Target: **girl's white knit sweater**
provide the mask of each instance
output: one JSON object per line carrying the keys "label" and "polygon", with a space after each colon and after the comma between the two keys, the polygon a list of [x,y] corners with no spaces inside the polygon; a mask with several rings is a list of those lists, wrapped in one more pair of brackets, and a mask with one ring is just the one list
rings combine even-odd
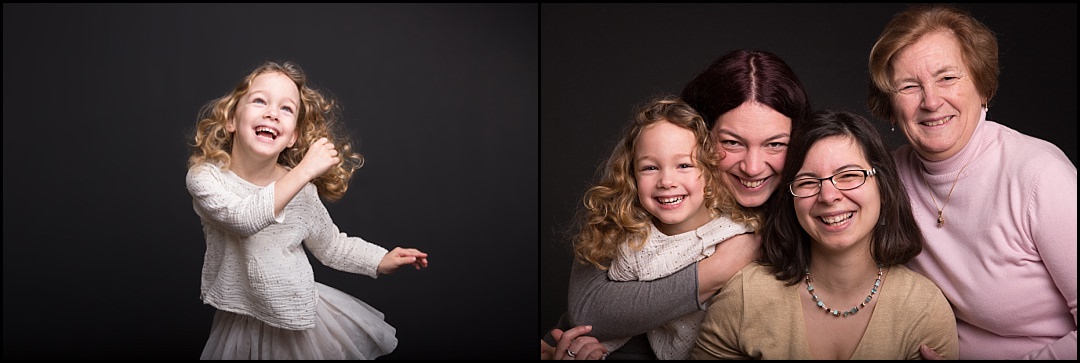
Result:
{"label": "girl's white knit sweater", "polygon": [[206,248],[202,270],[201,299],[218,309],[251,316],[271,326],[293,330],[313,328],[318,297],[311,265],[301,244],[305,245],[319,261],[331,268],[377,278],[377,266],[388,249],[339,231],[319,198],[316,187],[310,182],[289,202],[280,217],[273,214],[274,183],[261,187],[246,181],[230,171],[221,169],[215,165],[204,162],[189,169],[186,179],[187,188],[193,199],[194,210],[200,216],[205,236]]}

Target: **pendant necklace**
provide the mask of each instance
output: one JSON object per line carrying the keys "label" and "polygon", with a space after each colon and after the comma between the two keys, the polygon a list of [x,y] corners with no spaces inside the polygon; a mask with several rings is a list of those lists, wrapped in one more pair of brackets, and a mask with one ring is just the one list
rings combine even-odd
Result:
{"label": "pendant necklace", "polygon": [[[924,173],[920,171],[919,174],[922,179],[927,187],[935,207],[938,211],[937,225],[939,228],[943,226],[945,221],[943,218],[943,210],[947,204],[958,182],[960,176],[962,172],[971,161],[968,161],[968,163],[964,164],[958,173],[946,198],[940,207],[937,206],[936,199],[934,196],[934,192],[930,185],[925,178]],[[925,165],[923,169],[925,170]]]}
{"label": "pendant necklace", "polygon": [[808,266],[805,270],[805,280],[807,287],[807,289],[817,306],[823,309],[829,314],[839,317],[847,317],[856,313],[870,302],[880,287],[882,275],[882,264],[877,264],[878,270],[877,276],[873,286],[868,296],[859,305],[845,311],[838,310],[829,308],[823,303],[815,292],[813,285],[813,280],[809,273]]}

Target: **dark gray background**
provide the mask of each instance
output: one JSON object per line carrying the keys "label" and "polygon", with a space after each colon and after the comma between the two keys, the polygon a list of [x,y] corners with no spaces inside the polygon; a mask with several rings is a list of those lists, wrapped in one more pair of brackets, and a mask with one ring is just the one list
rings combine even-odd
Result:
{"label": "dark gray background", "polygon": [[225,94],[262,60],[295,61],[306,70],[313,85],[335,96],[343,104],[347,127],[368,163],[356,173],[344,199],[326,205],[341,230],[387,247],[416,247],[430,254],[430,267],[420,272],[409,268],[376,279],[332,270],[313,260],[316,280],[344,291],[380,309],[397,329],[398,349],[383,359],[535,359],[534,321],[537,302],[537,246],[538,4],[451,5],[275,5],[143,4],[139,5],[3,4],[4,159],[4,359],[138,359],[197,359],[209,333],[213,309],[199,301],[199,282],[205,242],[184,183],[189,140],[200,105]]}
{"label": "dark gray background", "polygon": [[[754,48],[772,51],[787,61],[801,79],[815,107],[841,108],[870,117],[865,105],[868,76],[867,58],[874,41],[893,14],[903,9],[905,4],[801,4],[758,4],[595,5],[547,4],[541,5],[541,165],[540,242],[541,310],[538,333],[546,334],[566,307],[566,291],[571,259],[569,240],[564,234],[588,184],[594,180],[596,168],[606,159],[635,106],[658,94],[680,92],[682,87],[716,58],[736,48]],[[962,4],[999,35],[1001,74],[999,92],[990,105],[989,119],[1057,144],[1076,165],[1076,4]],[[906,142],[900,132],[890,133],[884,120],[877,122],[892,148]]]}

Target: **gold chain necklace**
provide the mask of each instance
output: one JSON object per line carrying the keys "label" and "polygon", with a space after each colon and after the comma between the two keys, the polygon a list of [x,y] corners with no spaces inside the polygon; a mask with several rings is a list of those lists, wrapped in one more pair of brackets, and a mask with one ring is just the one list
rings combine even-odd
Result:
{"label": "gold chain necklace", "polygon": [[877,264],[878,270],[877,276],[869,295],[859,305],[845,311],[838,310],[829,308],[823,303],[815,292],[813,285],[813,278],[809,275],[808,266],[805,270],[805,280],[807,287],[807,289],[817,306],[823,309],[828,313],[834,316],[841,317],[847,317],[856,313],[870,302],[880,287],[883,272],[882,270],[883,264]]}
{"label": "gold chain necklace", "polygon": [[[934,192],[931,186],[927,181],[924,174],[921,172],[918,173],[924,182],[924,183],[928,188],[929,193],[935,206],[938,211],[937,225],[939,228],[943,226],[945,222],[943,218],[943,210],[949,201],[961,174],[964,169],[972,161],[967,161],[969,162],[964,164],[958,173],[952,185],[948,194],[941,207],[937,207],[936,199],[934,196]],[[924,168],[925,171],[925,165]]]}

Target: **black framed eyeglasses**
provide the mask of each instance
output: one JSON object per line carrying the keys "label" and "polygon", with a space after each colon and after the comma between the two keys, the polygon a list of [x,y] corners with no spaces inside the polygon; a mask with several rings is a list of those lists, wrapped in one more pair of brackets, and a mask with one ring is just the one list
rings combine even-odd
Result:
{"label": "black framed eyeglasses", "polygon": [[849,190],[857,188],[864,184],[868,177],[876,174],[876,168],[871,168],[870,170],[856,169],[842,171],[828,177],[822,178],[816,178],[810,177],[797,179],[789,184],[789,190],[793,196],[801,198],[810,197],[814,196],[820,193],[822,182],[829,179],[837,190]]}

